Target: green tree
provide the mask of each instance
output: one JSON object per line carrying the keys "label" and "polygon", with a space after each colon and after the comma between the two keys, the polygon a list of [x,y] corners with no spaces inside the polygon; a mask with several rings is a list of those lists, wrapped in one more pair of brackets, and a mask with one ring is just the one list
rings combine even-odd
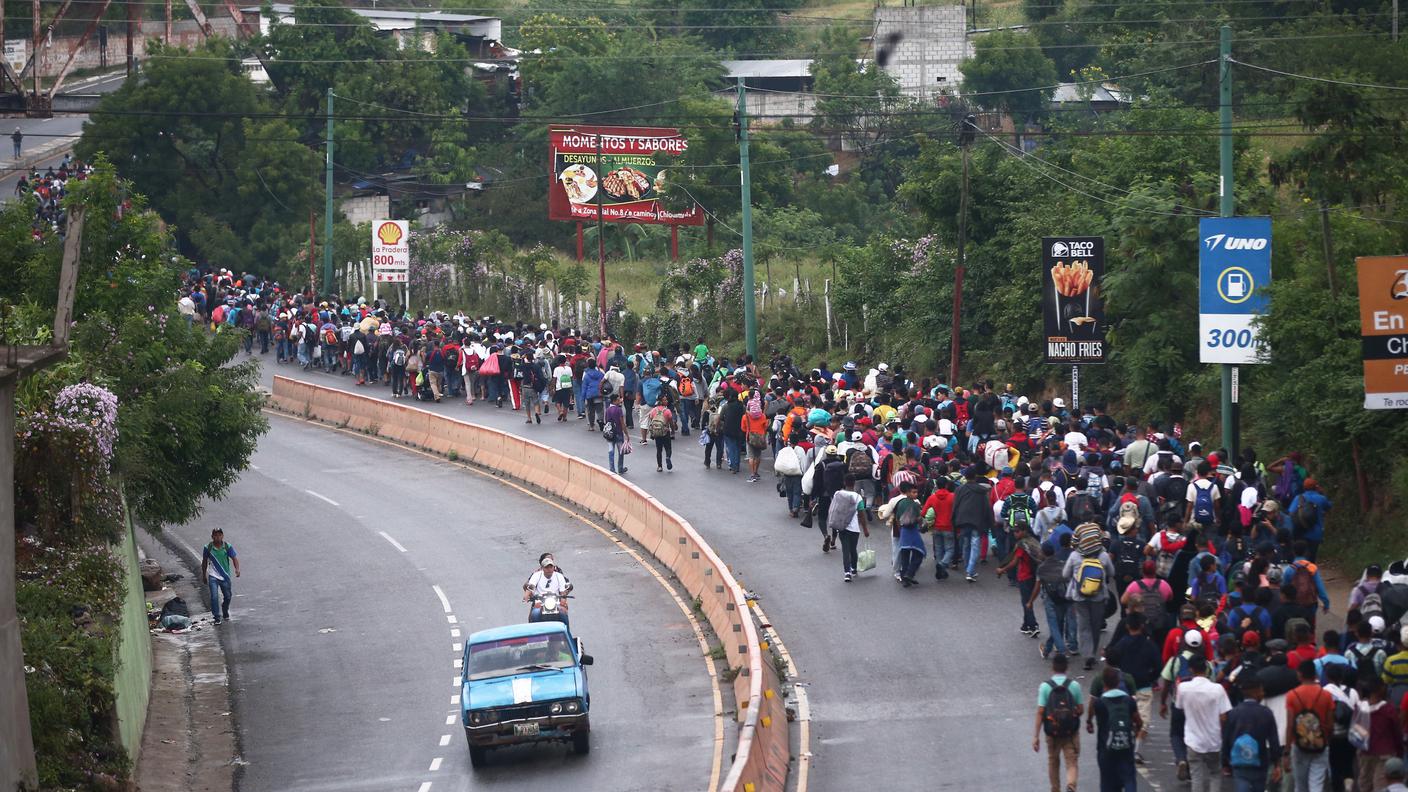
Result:
{"label": "green tree", "polygon": [[974,45],[974,55],[960,64],[965,94],[978,94],[979,104],[1009,113],[1018,124],[1041,119],[1047,114],[1053,86],[1057,81],[1054,63],[1041,50],[1035,38],[1029,34],[1012,31],[996,31],[977,39]]}

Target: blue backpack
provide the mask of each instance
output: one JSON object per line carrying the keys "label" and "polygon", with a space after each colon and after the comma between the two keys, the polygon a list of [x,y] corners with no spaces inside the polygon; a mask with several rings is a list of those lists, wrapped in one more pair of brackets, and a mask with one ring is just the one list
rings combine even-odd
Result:
{"label": "blue backpack", "polygon": [[1193,509],[1193,519],[1201,525],[1211,525],[1215,519],[1215,512],[1213,498],[1214,483],[1207,482],[1207,487],[1202,487],[1194,483],[1195,497]]}
{"label": "blue backpack", "polygon": [[1243,733],[1234,740],[1229,750],[1229,763],[1232,768],[1241,768],[1256,769],[1261,767],[1261,753],[1259,741],[1249,733]]}

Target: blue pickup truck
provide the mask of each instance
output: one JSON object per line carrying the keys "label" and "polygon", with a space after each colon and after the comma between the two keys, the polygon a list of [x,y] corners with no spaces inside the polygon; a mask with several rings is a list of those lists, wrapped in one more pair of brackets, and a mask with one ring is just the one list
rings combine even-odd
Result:
{"label": "blue pickup truck", "polygon": [[462,719],[473,767],[484,766],[488,748],[539,742],[570,742],[575,753],[586,754],[589,750],[589,696],[585,666],[593,664],[593,657],[582,652],[582,646],[561,622],[535,622],[479,631],[470,635],[464,649],[461,701]]}

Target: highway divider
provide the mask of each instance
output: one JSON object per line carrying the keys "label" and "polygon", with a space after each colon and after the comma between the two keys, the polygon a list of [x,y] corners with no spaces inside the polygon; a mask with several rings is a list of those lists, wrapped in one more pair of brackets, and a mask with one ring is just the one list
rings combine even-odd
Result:
{"label": "highway divider", "polygon": [[725,651],[738,708],[739,728],[735,755],[721,783],[719,792],[783,792],[790,759],[788,723],[774,658],[761,641],[744,592],[722,560],[688,522],[639,487],[601,467],[542,444],[492,428],[436,414],[411,406],[364,396],[275,375],[270,406],[287,413],[351,429],[456,458],[530,484],[613,523],[673,572],[709,623]]}

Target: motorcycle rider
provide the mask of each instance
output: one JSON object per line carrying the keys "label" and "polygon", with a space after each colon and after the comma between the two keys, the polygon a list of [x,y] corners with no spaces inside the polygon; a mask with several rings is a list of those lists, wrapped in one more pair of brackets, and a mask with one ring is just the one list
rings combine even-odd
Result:
{"label": "motorcycle rider", "polygon": [[572,584],[556,565],[553,556],[549,553],[543,553],[539,559],[540,568],[531,575],[523,586],[524,592],[523,602],[532,602],[529,621],[533,622],[541,620],[541,598],[547,594],[556,594],[559,598],[559,606],[561,618],[564,624],[568,624],[568,620],[566,596],[572,591]]}

